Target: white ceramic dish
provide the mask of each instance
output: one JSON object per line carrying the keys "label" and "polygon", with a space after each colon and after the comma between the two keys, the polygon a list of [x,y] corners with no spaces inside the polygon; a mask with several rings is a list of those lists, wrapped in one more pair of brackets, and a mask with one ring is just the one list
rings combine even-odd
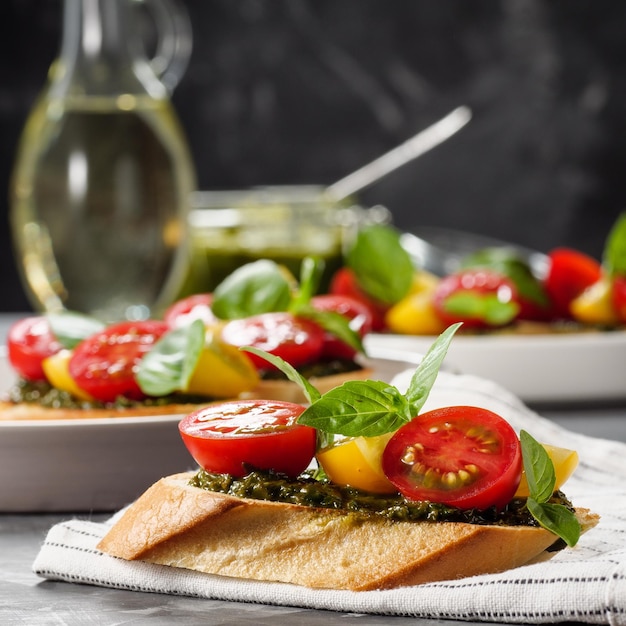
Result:
{"label": "white ceramic dish", "polygon": [[[117,510],[132,501],[154,482],[165,475],[192,469],[196,466],[181,441],[177,426],[182,416],[159,416],[154,417],[40,421],[0,421],[0,513],[19,512],[80,512]],[[371,359],[376,378],[390,381],[396,374],[413,365],[408,358],[404,361],[389,359]],[[0,390],[6,390],[14,380],[4,354],[0,354]]]}
{"label": "white ceramic dish", "polygon": [[[626,331],[600,333],[533,335],[455,336],[443,365],[446,369],[461,373],[477,375],[497,382],[529,403],[557,403],[615,401],[626,399]],[[375,334],[368,337],[365,343],[367,349],[373,351],[388,349],[398,353],[404,353],[408,359],[415,354],[424,354],[433,342],[433,337]]]}

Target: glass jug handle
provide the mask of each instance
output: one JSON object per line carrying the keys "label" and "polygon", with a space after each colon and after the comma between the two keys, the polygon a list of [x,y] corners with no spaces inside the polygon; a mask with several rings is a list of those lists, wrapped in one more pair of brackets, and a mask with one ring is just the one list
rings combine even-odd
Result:
{"label": "glass jug handle", "polygon": [[190,19],[186,8],[177,0],[139,0],[148,10],[152,15],[157,33],[156,49],[154,55],[149,61],[151,68],[170,94],[179,82],[187,68],[191,54],[193,37]]}

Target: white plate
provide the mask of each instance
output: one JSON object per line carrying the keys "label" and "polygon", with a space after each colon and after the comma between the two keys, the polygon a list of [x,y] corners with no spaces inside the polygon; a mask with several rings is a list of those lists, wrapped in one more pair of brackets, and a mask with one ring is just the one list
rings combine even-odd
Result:
{"label": "white plate", "polygon": [[[543,335],[511,335],[469,336],[457,335],[453,339],[444,363],[444,369],[480,376],[498,383],[529,403],[556,403],[614,401],[626,399],[626,331]],[[369,351],[388,349],[407,355],[424,354],[433,342],[433,337],[375,334],[366,338],[365,345]]]}
{"label": "white plate", "polygon": [[[116,510],[132,501],[154,482],[163,476],[193,469],[195,464],[184,446],[178,432],[178,423],[182,416],[40,421],[0,421],[0,513],[17,512],[75,512]],[[414,365],[407,360],[372,359],[376,377],[388,381],[401,371]],[[13,380],[13,374],[4,355],[0,353],[0,390],[8,389]]]}

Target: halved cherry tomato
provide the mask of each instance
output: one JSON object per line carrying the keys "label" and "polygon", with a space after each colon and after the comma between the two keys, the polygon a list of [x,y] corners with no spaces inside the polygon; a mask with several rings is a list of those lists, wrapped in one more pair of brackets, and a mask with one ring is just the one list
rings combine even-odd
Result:
{"label": "halved cherry tomato", "polygon": [[22,378],[33,381],[40,380],[47,380],[42,365],[43,360],[61,350],[62,346],[53,335],[48,320],[43,316],[32,316],[20,320],[14,323],[9,330],[7,337],[8,358],[11,365]]}
{"label": "halved cherry tomato", "polygon": [[210,405],[186,416],[178,425],[182,439],[195,461],[205,470],[213,473],[230,474],[237,477],[244,476],[252,470],[270,470],[296,478],[309,464],[314,456],[316,444],[316,432],[313,428],[297,424],[297,418],[305,410],[303,405],[280,401],[256,400],[242,400]]}
{"label": "halved cherry tomato", "polygon": [[[239,347],[250,346],[258,348],[281,358],[296,368],[319,360],[324,342],[324,331],[316,324],[308,320],[297,317],[287,312],[273,312],[229,321],[221,328],[221,337],[224,342]],[[259,370],[276,369],[268,361],[249,352],[250,358]]]}
{"label": "halved cherry tomato", "polygon": [[[311,300],[311,305],[316,309],[322,311],[330,311],[338,313],[347,318],[350,328],[362,338],[372,331],[373,318],[369,308],[361,302],[349,296],[332,294],[314,296]],[[326,333],[321,357],[329,359],[352,359],[356,355],[356,350],[330,333]]]}
{"label": "halved cherry tomato", "polygon": [[404,496],[411,500],[437,502],[463,509],[486,509],[491,507],[502,508],[512,499],[520,482],[522,470],[521,446],[514,430],[503,418],[486,409],[467,406],[453,406],[430,411],[419,416],[400,428],[389,441],[383,454],[382,466],[385,474]]}
{"label": "halved cherry tomato", "polygon": [[585,290],[600,279],[602,271],[600,263],[593,258],[579,251],[568,248],[557,248],[548,253],[549,260],[547,274],[544,280],[544,286],[553,304],[554,311],[556,316],[570,319],[570,303]]}
{"label": "halved cherry tomato", "polygon": [[145,397],[134,377],[138,365],[142,357],[169,328],[165,322],[150,320],[145,321],[123,322],[112,325],[84,340],[75,347],[69,363],[69,371],[78,386],[94,398],[103,402],[114,402],[119,395],[132,399],[141,399]]}
{"label": "halved cherry tomato", "polygon": [[463,321],[465,328],[487,328],[507,325],[515,319],[520,311],[518,292],[513,282],[501,273],[485,268],[469,268],[442,278],[434,290],[433,301],[437,314],[446,325]]}
{"label": "halved cherry tomato", "polygon": [[43,369],[50,384],[56,389],[70,393],[74,397],[90,402],[94,399],[78,386],[70,374],[69,369],[69,364],[72,354],[72,350],[63,349],[43,360],[42,365]]}
{"label": "halved cherry tomato", "polygon": [[[546,444],[542,444],[549,456],[553,464],[555,472],[555,484],[554,489],[557,490],[566,482],[577,468],[579,461],[578,453],[574,450],[553,446]],[[514,497],[528,497],[530,493],[525,471],[523,469],[521,480]]]}
{"label": "halved cherry tomato", "polygon": [[385,313],[389,309],[389,305],[376,300],[364,292],[359,286],[354,272],[350,268],[344,267],[338,270],[332,277],[329,291],[332,294],[348,296],[359,301],[368,308],[372,316],[372,331],[379,332],[385,329]]}
{"label": "halved cherry tomato", "polygon": [[613,278],[612,295],[613,307],[620,322],[626,323],[626,275],[617,275]]}
{"label": "halved cherry tomato", "polygon": [[209,293],[201,293],[192,295],[177,301],[166,310],[164,316],[164,321],[172,328],[179,327],[191,324],[194,320],[199,319],[207,326],[217,322],[217,318],[213,313],[211,306],[213,295]]}

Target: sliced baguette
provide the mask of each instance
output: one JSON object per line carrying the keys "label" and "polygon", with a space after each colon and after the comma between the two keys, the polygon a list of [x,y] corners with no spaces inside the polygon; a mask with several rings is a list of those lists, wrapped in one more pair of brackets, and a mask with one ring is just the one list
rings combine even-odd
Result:
{"label": "sliced baguette", "polygon": [[[448,522],[393,522],[386,519],[296,505],[246,499],[210,492],[188,485],[191,473],[168,476],[156,483],[128,508],[97,547],[104,552],[127,560],[138,560],[232,577],[291,583],[313,588],[361,590],[382,589],[498,572],[519,566],[536,558],[555,542],[555,536],[542,528],[487,526]],[[597,524],[597,517],[584,509],[577,512],[585,529]]]}

